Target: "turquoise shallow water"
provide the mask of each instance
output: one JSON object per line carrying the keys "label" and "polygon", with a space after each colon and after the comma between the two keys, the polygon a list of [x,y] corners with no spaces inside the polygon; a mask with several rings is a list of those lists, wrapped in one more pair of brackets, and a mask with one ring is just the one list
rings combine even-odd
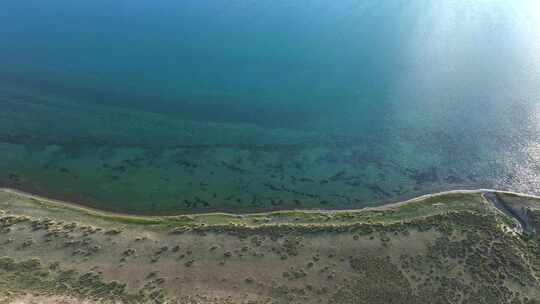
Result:
{"label": "turquoise shallow water", "polygon": [[540,5],[535,1],[480,0],[402,1],[349,0],[251,1],[199,0],[129,1],[5,0],[0,7],[0,186],[11,187],[109,210],[138,213],[168,213],[222,211],[243,212],[295,208],[352,208],[375,205],[401,198],[443,189],[487,187],[534,193],[540,189],[540,108]]}

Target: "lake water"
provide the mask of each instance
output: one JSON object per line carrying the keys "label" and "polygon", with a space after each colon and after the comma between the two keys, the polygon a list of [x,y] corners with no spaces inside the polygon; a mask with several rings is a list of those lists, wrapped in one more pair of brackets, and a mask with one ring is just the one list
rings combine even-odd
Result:
{"label": "lake water", "polygon": [[181,0],[141,1],[3,0],[0,6],[0,185],[109,210],[138,213],[173,213],[223,211],[242,212],[297,208],[353,208],[372,206],[423,193],[459,188],[489,187],[540,194],[540,1],[500,0],[296,0]]}

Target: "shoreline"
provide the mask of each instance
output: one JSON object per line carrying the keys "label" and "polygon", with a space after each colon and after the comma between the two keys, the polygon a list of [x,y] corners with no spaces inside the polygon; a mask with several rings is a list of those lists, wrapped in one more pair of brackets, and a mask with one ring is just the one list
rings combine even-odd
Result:
{"label": "shoreline", "polygon": [[196,213],[175,214],[167,215],[145,215],[133,214],[122,212],[114,212],[90,207],[83,204],[53,199],[12,188],[0,188],[0,192],[2,192],[30,199],[36,200],[61,207],[93,214],[113,216],[119,216],[137,219],[154,219],[173,218],[181,216],[194,216],[223,215],[241,218],[246,216],[275,214],[291,212],[313,213],[326,214],[335,214],[353,212],[357,212],[369,210],[384,210],[435,197],[456,194],[470,194],[497,193],[515,195],[523,197],[540,199],[540,196],[518,192],[501,190],[484,188],[472,189],[459,189],[429,193],[404,200],[380,205],[380,206],[349,209],[288,209],[264,212],[242,213],[218,212]]}
{"label": "shoreline", "polygon": [[[201,299],[196,303],[207,304],[241,303],[248,299],[252,303],[348,303],[369,302],[382,294],[395,294],[414,303],[431,303],[434,295],[428,291],[411,298],[411,292],[422,292],[412,277],[435,275],[469,284],[470,300],[480,297],[472,290],[492,290],[511,280],[510,286],[524,286],[513,290],[530,298],[538,298],[540,289],[530,262],[536,265],[538,257],[533,250],[538,243],[538,234],[520,230],[515,214],[508,217],[503,208],[531,207],[531,218],[536,222],[540,215],[540,199],[499,194],[507,206],[500,206],[484,197],[508,192],[486,189],[454,190],[428,194],[393,204],[347,211],[329,210],[280,211],[261,215],[225,215],[216,214],[170,217],[127,217],[45,198],[18,190],[0,188],[0,294],[0,303],[21,303],[22,294],[36,295],[28,301],[55,304],[57,297],[74,297],[70,304],[95,303],[153,303],[158,297],[165,302],[188,299]],[[499,263],[497,267],[462,266],[464,262],[477,258],[477,251],[483,248]],[[454,288],[450,286],[441,293],[445,296]],[[450,259],[452,252],[464,254]],[[406,276],[401,269],[410,270]]]}

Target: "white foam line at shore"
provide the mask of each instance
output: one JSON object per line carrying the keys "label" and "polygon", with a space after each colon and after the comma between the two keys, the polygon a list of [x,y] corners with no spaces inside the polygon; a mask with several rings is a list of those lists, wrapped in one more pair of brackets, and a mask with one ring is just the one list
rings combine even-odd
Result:
{"label": "white foam line at shore", "polygon": [[10,188],[0,188],[0,192],[3,192],[42,201],[88,212],[96,213],[104,215],[119,215],[136,218],[163,218],[181,216],[201,216],[213,214],[221,214],[236,217],[241,217],[251,215],[260,215],[284,212],[284,213],[292,211],[310,213],[330,213],[355,212],[370,210],[381,210],[440,196],[455,194],[481,194],[487,192],[507,194],[536,199],[540,199],[540,196],[517,192],[483,188],[467,190],[451,190],[427,194],[406,200],[382,205],[374,207],[368,207],[352,209],[290,209],[275,211],[250,213],[240,214],[221,212],[182,214],[161,216],[153,215],[140,215],[125,213],[112,212],[95,208],[88,207],[83,204],[69,202],[51,199],[30,193]]}

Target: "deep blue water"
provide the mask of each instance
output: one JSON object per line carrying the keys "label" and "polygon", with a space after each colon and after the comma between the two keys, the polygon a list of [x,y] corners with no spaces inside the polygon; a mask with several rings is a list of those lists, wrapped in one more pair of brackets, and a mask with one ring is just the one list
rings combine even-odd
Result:
{"label": "deep blue water", "polygon": [[0,185],[116,211],[161,213],[223,210],[239,212],[293,208],[351,208],[379,204],[422,193],[446,189],[485,187],[540,193],[540,168],[540,5],[537,1],[483,0],[342,0],[256,1],[224,0],[140,1],[2,0],[0,8]]}

